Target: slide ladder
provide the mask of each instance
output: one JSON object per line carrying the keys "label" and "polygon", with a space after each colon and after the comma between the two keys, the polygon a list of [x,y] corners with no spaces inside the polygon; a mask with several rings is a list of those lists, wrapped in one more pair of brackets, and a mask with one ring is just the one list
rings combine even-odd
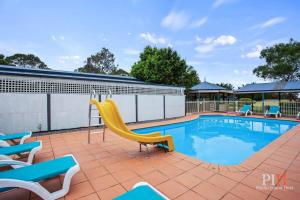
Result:
{"label": "slide ladder", "polygon": [[[102,133],[100,132],[92,132],[92,127],[99,126],[103,126],[102,139],[102,141],[105,141],[105,128],[106,128],[104,123],[102,122],[100,114],[98,113],[98,109],[94,107],[94,105],[89,103],[88,121],[88,142],[90,145],[91,135],[91,134],[98,133]],[[96,99],[99,94],[96,94],[95,90],[91,90],[90,95],[90,102],[92,99]],[[96,119],[94,118],[99,119],[99,123],[95,124],[92,124],[92,119]],[[107,95],[106,96],[106,100],[108,97],[108,95],[111,99],[112,95],[111,90],[109,90]],[[92,112],[93,110],[97,111],[98,115],[94,116],[92,116]]]}

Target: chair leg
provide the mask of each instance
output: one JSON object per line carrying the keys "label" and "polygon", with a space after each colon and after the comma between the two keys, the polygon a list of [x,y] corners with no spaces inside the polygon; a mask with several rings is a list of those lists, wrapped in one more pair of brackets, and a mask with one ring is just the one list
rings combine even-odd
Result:
{"label": "chair leg", "polygon": [[30,200],[32,195],[32,193],[33,192],[29,191],[29,196],[28,200]]}
{"label": "chair leg", "polygon": [[103,136],[102,140],[104,143],[105,139],[105,124],[103,127]]}
{"label": "chair leg", "polygon": [[140,142],[139,147],[139,152],[142,152],[142,144]]}
{"label": "chair leg", "polygon": [[164,147],[167,146],[167,142],[163,142],[163,147],[166,154],[168,152],[167,148]]}

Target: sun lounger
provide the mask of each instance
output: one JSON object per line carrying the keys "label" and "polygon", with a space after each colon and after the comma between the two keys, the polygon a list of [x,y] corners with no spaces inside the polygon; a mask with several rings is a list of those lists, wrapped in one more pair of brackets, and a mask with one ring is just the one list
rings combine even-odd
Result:
{"label": "sun lounger", "polygon": [[[80,170],[79,164],[73,156],[74,155],[64,155],[66,156],[52,160],[30,165],[26,163],[18,161],[10,160],[0,160],[0,166],[7,165],[19,165],[23,166],[18,168],[0,172],[0,192],[11,190],[15,188],[22,188],[30,191],[35,193],[44,199],[51,200],[57,199],[66,195],[69,190],[72,177]],[[38,182],[48,179],[56,177],[65,173],[62,189],[51,193]]]}
{"label": "sun lounger", "polygon": [[265,116],[270,115],[275,115],[276,119],[278,116],[281,117],[280,108],[280,106],[270,106],[269,111],[268,109],[265,113]]}
{"label": "sun lounger", "polygon": [[[15,144],[23,144],[25,140],[31,137],[32,133],[31,131],[27,131],[29,132],[16,133],[10,134],[6,134],[0,133],[0,140],[8,141],[12,141]],[[21,141],[17,142],[14,140],[16,140],[18,139]]]}
{"label": "sun lounger", "polygon": [[141,199],[146,200],[168,200],[168,198],[156,189],[151,185],[145,182],[140,182],[136,184],[135,184],[131,190],[113,199],[116,200],[137,200]]}
{"label": "sun lounger", "polygon": [[8,146],[0,148],[0,160],[11,160],[10,156],[14,155],[18,155],[23,158],[25,153],[29,152],[28,158],[27,159],[27,163],[30,164],[33,162],[34,157],[36,153],[37,152],[42,149],[42,142],[40,141],[34,141],[36,142],[32,142],[18,145],[12,146]]}
{"label": "sun lounger", "polygon": [[250,113],[252,116],[251,105],[243,105],[243,107],[238,111],[237,112],[245,115],[246,116]]}

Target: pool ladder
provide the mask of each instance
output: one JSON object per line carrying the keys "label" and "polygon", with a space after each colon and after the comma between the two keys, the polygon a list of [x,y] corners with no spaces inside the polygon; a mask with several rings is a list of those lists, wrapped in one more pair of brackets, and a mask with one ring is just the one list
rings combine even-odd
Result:
{"label": "pool ladder", "polygon": [[[102,133],[98,131],[94,132],[91,131],[92,127],[99,126],[103,126],[103,129],[102,136],[103,134],[102,141],[105,141],[105,128],[106,130],[105,124],[102,123],[100,114],[97,108],[94,108],[95,105],[93,105],[89,103],[88,121],[88,144],[90,144],[91,136],[91,134],[98,133]],[[97,99],[97,95],[95,91],[96,90],[91,90],[90,95],[90,100],[94,98]],[[93,119],[95,118],[99,119],[99,123],[97,124],[92,124],[92,119]],[[112,96],[111,90],[109,90],[107,95],[106,96],[106,100],[108,97],[108,95],[110,99]],[[99,113],[98,114],[97,116],[92,116],[92,111],[95,110]]]}

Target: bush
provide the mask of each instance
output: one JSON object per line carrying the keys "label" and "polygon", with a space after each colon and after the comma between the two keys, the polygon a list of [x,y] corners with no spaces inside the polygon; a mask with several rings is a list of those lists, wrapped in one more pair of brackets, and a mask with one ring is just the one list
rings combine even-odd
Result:
{"label": "bush", "polygon": [[253,100],[249,98],[240,98],[239,101],[250,102]]}

